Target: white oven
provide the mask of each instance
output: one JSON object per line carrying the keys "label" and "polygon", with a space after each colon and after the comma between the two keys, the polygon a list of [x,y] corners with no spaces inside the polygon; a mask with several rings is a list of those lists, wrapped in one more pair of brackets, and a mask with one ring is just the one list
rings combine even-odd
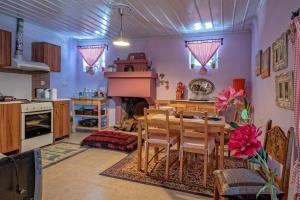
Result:
{"label": "white oven", "polygon": [[22,112],[21,115],[21,152],[27,151],[36,148],[51,144],[53,143],[53,107],[52,102],[34,102],[30,103],[22,104],[21,107]]}

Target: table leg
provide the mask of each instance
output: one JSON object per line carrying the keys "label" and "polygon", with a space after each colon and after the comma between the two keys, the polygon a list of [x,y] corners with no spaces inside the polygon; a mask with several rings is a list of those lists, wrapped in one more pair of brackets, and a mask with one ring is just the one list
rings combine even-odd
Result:
{"label": "table leg", "polygon": [[225,138],[224,133],[224,128],[221,129],[220,138],[220,154],[219,165],[219,169],[224,169],[224,136]]}
{"label": "table leg", "polygon": [[138,153],[137,168],[138,172],[139,171],[141,170],[142,154],[142,132],[141,121],[138,121],[138,145],[137,149]]}

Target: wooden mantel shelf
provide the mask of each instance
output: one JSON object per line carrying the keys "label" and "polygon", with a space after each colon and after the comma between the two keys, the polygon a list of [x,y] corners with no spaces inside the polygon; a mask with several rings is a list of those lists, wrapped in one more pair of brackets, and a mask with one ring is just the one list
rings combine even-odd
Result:
{"label": "wooden mantel shelf", "polygon": [[151,78],[156,79],[158,77],[157,73],[150,71],[137,71],[135,72],[104,72],[104,77],[107,78]]}
{"label": "wooden mantel shelf", "polygon": [[136,59],[134,60],[116,60],[115,59],[114,64],[147,64],[147,60],[145,59]]}

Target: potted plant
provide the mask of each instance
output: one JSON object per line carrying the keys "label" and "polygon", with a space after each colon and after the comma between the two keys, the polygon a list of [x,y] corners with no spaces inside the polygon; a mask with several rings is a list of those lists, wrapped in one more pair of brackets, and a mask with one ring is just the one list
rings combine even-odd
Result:
{"label": "potted plant", "polygon": [[218,59],[214,56],[211,61],[211,67],[212,69],[216,69],[217,65]]}

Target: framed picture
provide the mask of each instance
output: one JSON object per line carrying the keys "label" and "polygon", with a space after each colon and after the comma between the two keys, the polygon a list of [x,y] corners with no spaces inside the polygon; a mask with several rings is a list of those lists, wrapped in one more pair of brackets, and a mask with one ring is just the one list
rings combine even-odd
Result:
{"label": "framed picture", "polygon": [[272,45],[272,65],[273,71],[278,71],[284,69],[288,67],[288,48],[287,35],[285,31]]}
{"label": "framed picture", "polygon": [[277,106],[281,107],[281,108],[293,110],[294,108],[294,96],[293,71],[289,71],[291,72],[283,73],[281,74],[276,76],[275,80],[276,92],[276,102]]}
{"label": "framed picture", "polygon": [[260,50],[256,55],[256,76],[262,75],[261,74],[261,64],[262,54],[262,50]]}
{"label": "framed picture", "polygon": [[263,79],[269,77],[270,75],[270,57],[271,49],[269,46],[262,54],[261,72],[261,76]]}

